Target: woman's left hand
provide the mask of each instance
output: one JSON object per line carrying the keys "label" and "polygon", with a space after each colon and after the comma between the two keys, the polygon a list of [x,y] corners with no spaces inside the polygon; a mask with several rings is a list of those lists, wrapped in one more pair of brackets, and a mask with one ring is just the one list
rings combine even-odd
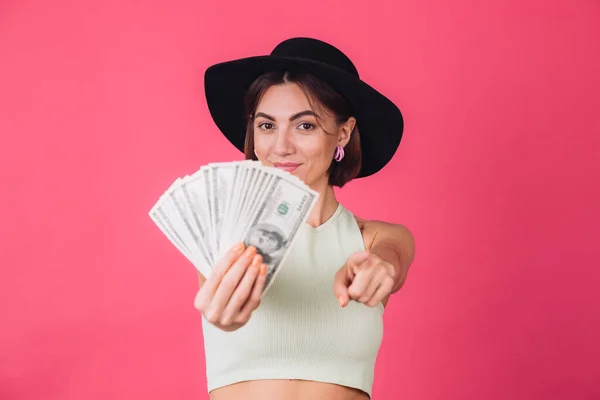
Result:
{"label": "woman's left hand", "polygon": [[387,298],[391,294],[394,284],[394,280],[395,270],[393,265],[368,251],[361,251],[352,254],[348,259],[344,265],[335,275],[334,293],[343,308],[352,300],[374,307],[381,301]]}

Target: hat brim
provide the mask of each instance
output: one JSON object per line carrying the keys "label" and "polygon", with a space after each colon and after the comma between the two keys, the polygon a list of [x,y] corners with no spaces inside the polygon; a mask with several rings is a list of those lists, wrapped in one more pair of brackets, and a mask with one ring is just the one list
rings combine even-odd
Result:
{"label": "hat brim", "polygon": [[254,80],[264,73],[276,70],[284,71],[289,69],[305,71],[323,79],[350,102],[354,108],[361,141],[362,163],[358,178],[369,176],[381,170],[392,158],[396,152],[403,135],[404,123],[402,113],[394,103],[375,89],[357,77],[343,70],[319,62],[296,58],[269,55],[244,58],[213,65],[206,70],[204,78],[205,95],[210,114],[217,126],[228,140],[240,151],[244,151],[246,120],[244,105],[244,98],[247,90]]}

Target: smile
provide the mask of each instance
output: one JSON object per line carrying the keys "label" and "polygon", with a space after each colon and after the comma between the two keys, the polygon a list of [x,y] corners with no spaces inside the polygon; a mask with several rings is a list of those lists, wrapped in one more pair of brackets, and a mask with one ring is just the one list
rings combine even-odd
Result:
{"label": "smile", "polygon": [[274,163],[273,165],[274,167],[288,172],[292,172],[296,170],[301,164],[293,163]]}

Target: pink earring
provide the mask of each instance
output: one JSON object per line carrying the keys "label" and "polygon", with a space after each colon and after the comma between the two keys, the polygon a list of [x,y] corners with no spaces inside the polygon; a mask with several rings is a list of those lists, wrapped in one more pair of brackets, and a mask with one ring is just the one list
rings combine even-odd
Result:
{"label": "pink earring", "polygon": [[345,154],[344,151],[343,147],[342,147],[338,145],[336,148],[334,156],[334,160],[338,162],[339,162],[343,159]]}

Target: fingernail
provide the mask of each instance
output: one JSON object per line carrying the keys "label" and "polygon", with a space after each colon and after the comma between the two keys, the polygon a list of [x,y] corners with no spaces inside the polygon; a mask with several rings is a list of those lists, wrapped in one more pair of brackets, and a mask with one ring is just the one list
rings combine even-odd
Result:
{"label": "fingernail", "polygon": [[338,298],[340,305],[341,306],[343,307],[344,305],[344,296],[342,295],[341,294]]}
{"label": "fingernail", "polygon": [[266,275],[267,271],[267,265],[263,263],[260,268],[260,274],[262,275]]}
{"label": "fingernail", "polygon": [[251,265],[253,267],[258,267],[258,266],[262,261],[262,256],[257,254],[258,255],[255,255]]}
{"label": "fingernail", "polygon": [[256,248],[253,246],[248,246],[246,250],[246,254],[247,256],[251,256],[255,254],[256,252]]}
{"label": "fingernail", "polygon": [[232,250],[237,253],[243,250],[245,246],[245,245],[242,241],[234,246]]}

